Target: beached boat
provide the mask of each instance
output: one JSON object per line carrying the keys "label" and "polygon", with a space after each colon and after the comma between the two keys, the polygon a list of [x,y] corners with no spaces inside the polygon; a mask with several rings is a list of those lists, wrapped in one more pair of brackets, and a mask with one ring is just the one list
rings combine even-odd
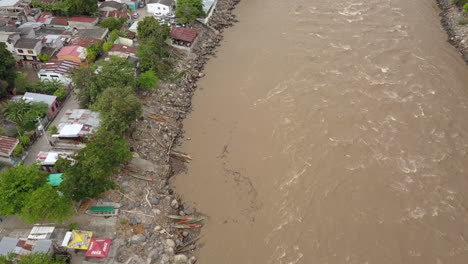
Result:
{"label": "beached boat", "polygon": [[204,218],[202,217],[184,216],[174,215],[168,215],[167,217],[174,220],[180,220],[176,223],[179,224],[192,224],[200,222],[204,220]]}
{"label": "beached boat", "polygon": [[154,181],[158,179],[154,177],[147,177],[139,174],[133,173],[132,173],[129,175],[137,179],[141,180],[150,181]]}
{"label": "beached boat", "polygon": [[190,229],[199,228],[203,225],[197,224],[177,224],[172,226],[175,228],[178,229]]}
{"label": "beached boat", "polygon": [[119,212],[119,209],[115,208],[112,206],[93,206],[95,207],[91,207],[90,210],[86,210],[86,214],[94,216],[106,217],[117,216]]}

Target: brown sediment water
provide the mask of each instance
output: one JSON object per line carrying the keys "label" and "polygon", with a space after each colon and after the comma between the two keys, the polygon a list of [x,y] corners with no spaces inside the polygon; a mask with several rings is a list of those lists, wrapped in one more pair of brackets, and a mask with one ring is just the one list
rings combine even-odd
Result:
{"label": "brown sediment water", "polygon": [[337,263],[468,263],[468,68],[455,49],[446,42],[446,34],[440,26],[436,2],[431,0],[362,0],[340,1],[297,0],[244,0],[235,9],[240,22],[225,32],[224,40],[215,57],[209,61],[193,100],[194,110],[184,123],[187,137],[192,140],[184,142],[183,149],[194,157],[186,174],[178,175],[175,180],[177,192],[196,204],[197,209],[209,216],[204,229],[199,263],[208,264],[231,263],[241,264],[254,263]]}

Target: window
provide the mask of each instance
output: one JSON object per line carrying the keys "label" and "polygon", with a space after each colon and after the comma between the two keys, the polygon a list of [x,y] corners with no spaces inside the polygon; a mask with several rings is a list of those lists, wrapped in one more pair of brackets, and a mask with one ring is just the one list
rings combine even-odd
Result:
{"label": "window", "polygon": [[59,76],[57,75],[49,75],[53,78],[59,78]]}
{"label": "window", "polygon": [[41,77],[47,77],[47,75],[45,74],[40,74]]}
{"label": "window", "polygon": [[18,53],[24,53],[22,49],[18,49],[18,51],[17,49]]}
{"label": "window", "polygon": [[160,10],[160,7],[158,7],[158,10]]}
{"label": "window", "polygon": [[35,53],[31,50],[26,51],[29,53],[27,54],[33,54]]}

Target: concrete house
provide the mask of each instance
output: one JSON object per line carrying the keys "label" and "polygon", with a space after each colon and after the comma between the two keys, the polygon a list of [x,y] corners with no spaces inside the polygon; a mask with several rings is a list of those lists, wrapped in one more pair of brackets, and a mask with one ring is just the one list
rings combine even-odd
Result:
{"label": "concrete house", "polygon": [[16,42],[15,47],[14,45],[16,55],[23,60],[36,61],[40,60],[36,57],[40,54],[43,47],[41,39],[37,39],[21,38]]}
{"label": "concrete house", "polygon": [[0,161],[4,162],[11,165],[15,164],[15,158],[11,157],[14,150],[19,143],[19,139],[4,136],[0,136]]}
{"label": "concrete house", "polygon": [[58,60],[66,60],[78,63],[82,63],[86,58],[87,54],[86,52],[86,48],[85,48],[78,46],[66,46],[61,49],[57,55]]}
{"label": "concrete house", "polygon": [[47,171],[52,173],[56,173],[59,172],[55,170],[54,167],[55,164],[59,158],[67,159],[73,162],[72,155],[73,157],[73,152],[69,151],[53,151],[49,152],[41,151],[38,155],[36,159],[36,160],[41,166],[42,170]]}
{"label": "concrete house", "polygon": [[27,102],[33,103],[31,102],[40,103],[44,103],[48,105],[48,111],[47,115],[50,119],[50,117],[54,117],[58,112],[58,106],[57,97],[55,96],[48,95],[36,93],[26,92],[23,96],[23,98],[21,98]]}
{"label": "concrete house", "polygon": [[20,38],[20,33],[16,32],[12,33],[13,32],[0,32],[0,42],[5,43],[6,45],[7,50],[14,55],[16,55],[16,51],[14,46],[16,43]]}
{"label": "concrete house", "polygon": [[14,0],[0,0],[0,15],[1,17],[5,17],[13,20],[20,24],[25,22],[27,21],[27,17],[30,11],[29,4],[32,1]]}
{"label": "concrete house", "polygon": [[157,16],[168,16],[173,14],[174,6],[174,1],[172,0],[149,0],[147,3],[147,10],[148,12]]}
{"label": "concrete house", "polygon": [[172,27],[169,36],[172,40],[174,45],[175,44],[181,46],[185,46],[190,47],[193,43],[198,35],[198,31],[194,29],[181,27]]}
{"label": "concrete house", "polygon": [[71,84],[71,79],[70,75],[72,71],[79,67],[80,64],[72,61],[64,60],[57,61],[52,61],[44,64],[43,68],[38,72],[38,76],[40,80],[45,81],[53,81],[55,80],[60,82],[67,86]]}

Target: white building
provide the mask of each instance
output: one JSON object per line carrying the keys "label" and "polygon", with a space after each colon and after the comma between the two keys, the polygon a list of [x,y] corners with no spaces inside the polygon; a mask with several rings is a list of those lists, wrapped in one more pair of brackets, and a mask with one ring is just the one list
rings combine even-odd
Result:
{"label": "white building", "polygon": [[71,83],[71,79],[70,75],[73,70],[79,67],[80,64],[78,63],[66,60],[59,60],[61,61],[56,61],[45,63],[43,68],[38,72],[38,77],[43,81],[52,81],[56,80],[59,81],[65,85],[69,85]]}
{"label": "white building", "polygon": [[147,11],[157,16],[167,16],[173,14],[174,4],[173,0],[149,0],[147,3]]}

